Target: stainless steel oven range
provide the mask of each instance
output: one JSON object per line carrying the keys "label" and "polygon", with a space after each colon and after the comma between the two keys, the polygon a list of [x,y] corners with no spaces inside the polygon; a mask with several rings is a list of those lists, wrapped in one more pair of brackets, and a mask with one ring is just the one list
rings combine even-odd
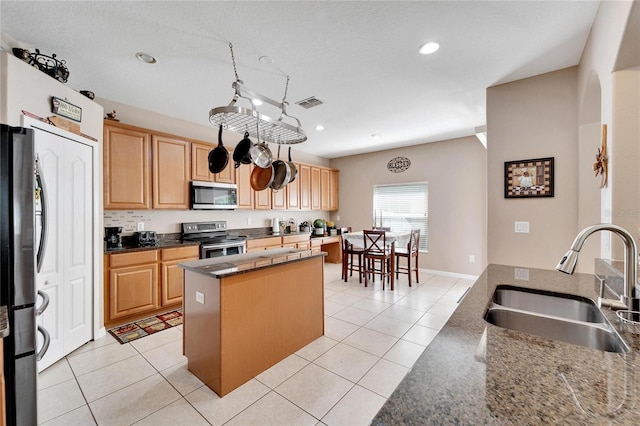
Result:
{"label": "stainless steel oven range", "polygon": [[182,224],[182,241],[193,241],[200,242],[200,258],[202,259],[244,253],[246,250],[246,237],[232,236],[228,235],[226,221],[214,221],[210,222],[194,222]]}

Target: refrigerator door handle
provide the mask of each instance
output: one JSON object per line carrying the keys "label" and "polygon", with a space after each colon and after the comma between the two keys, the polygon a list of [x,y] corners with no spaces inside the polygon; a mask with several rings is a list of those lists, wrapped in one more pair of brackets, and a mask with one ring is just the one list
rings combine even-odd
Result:
{"label": "refrigerator door handle", "polygon": [[37,329],[42,335],[44,339],[43,345],[40,351],[38,351],[36,357],[36,361],[40,361],[43,358],[47,351],[49,347],[50,341],[50,336],[48,332],[45,328],[38,324]]}
{"label": "refrigerator door handle", "polygon": [[47,293],[42,291],[43,290],[39,290],[38,289],[37,294],[41,296],[43,300],[42,304],[38,307],[35,313],[36,316],[40,316],[47,308],[49,304],[50,300],[50,299]]}
{"label": "refrigerator door handle", "polygon": [[48,231],[47,220],[48,212],[47,191],[38,156],[36,158],[35,170],[36,168],[35,176],[38,187],[41,189],[40,194],[42,210],[41,219],[41,236],[37,253],[37,273],[41,271],[47,244]]}

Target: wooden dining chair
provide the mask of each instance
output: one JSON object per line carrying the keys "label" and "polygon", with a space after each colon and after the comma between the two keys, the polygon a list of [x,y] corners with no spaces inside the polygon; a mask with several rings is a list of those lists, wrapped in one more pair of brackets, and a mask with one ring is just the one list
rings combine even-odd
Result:
{"label": "wooden dining chair", "polygon": [[[415,271],[415,277],[416,283],[419,283],[418,270],[418,265],[420,229],[413,229],[411,232],[410,239],[406,247],[407,248],[399,248],[395,250],[396,261],[395,266],[396,278],[398,278],[399,273],[407,274],[410,288],[412,285],[412,272]],[[407,258],[407,267],[401,266],[400,258]]]}
{"label": "wooden dining chair", "polygon": [[[348,242],[346,238],[342,237],[342,277],[346,283],[348,278],[353,275],[353,271],[357,271],[358,273],[359,282],[362,283],[362,278],[364,274],[364,248],[354,247],[353,244]],[[351,232],[351,227],[341,229],[341,234],[347,234]],[[357,264],[353,261],[357,259]]]}
{"label": "wooden dining chair", "polygon": [[367,230],[363,230],[364,242],[365,249],[364,254],[364,262],[365,288],[368,284],[369,275],[371,275],[373,282],[375,282],[375,274],[379,274],[382,282],[383,290],[385,285],[385,277],[390,285],[390,289],[394,290],[394,265],[395,261],[394,254],[394,244],[387,245],[385,231]]}

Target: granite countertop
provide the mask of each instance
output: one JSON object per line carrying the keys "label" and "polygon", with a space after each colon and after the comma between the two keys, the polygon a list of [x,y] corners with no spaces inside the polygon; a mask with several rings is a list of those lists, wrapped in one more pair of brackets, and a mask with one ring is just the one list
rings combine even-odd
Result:
{"label": "granite countertop", "polygon": [[210,276],[218,279],[244,273],[266,268],[316,257],[326,256],[325,252],[315,253],[307,250],[288,248],[278,248],[269,250],[205,259],[198,260],[179,263],[178,266],[186,270]]}
{"label": "granite countertop", "polygon": [[[414,366],[373,420],[372,425],[421,424],[615,424],[640,424],[640,392],[636,391],[640,381],[635,372],[640,370],[640,336],[619,329],[615,314],[609,309],[602,310],[631,348],[630,352],[622,354],[604,352],[554,340],[550,340],[494,326],[484,321],[484,312],[496,286],[506,284],[580,295],[596,300],[599,282],[592,274],[565,275],[556,271],[490,264],[470,290],[436,338],[425,350]],[[517,269],[520,277],[527,276],[527,280],[515,279]]]}
{"label": "granite countertop", "polygon": [[8,336],[10,331],[7,313],[7,307],[5,306],[0,306],[0,338],[4,338]]}

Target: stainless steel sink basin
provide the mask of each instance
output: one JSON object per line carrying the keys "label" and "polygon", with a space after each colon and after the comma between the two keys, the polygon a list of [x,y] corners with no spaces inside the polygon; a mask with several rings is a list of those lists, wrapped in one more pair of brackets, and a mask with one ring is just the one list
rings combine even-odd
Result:
{"label": "stainless steel sink basin", "polygon": [[628,352],[630,349],[594,302],[587,298],[573,295],[504,285],[497,287],[483,318],[488,322],[497,326],[549,339],[562,341],[602,351],[621,353]]}
{"label": "stainless steel sink basin", "polygon": [[580,296],[568,294],[502,285],[497,287],[493,295],[493,303],[504,307],[527,311],[532,313],[555,316],[571,320],[598,323],[606,321],[602,313],[592,300]]}

